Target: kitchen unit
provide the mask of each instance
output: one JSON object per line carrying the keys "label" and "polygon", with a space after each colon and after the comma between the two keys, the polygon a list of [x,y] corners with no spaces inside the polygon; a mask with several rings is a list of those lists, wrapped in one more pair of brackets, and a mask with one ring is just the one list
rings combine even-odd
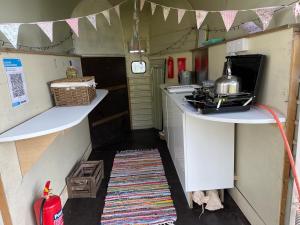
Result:
{"label": "kitchen unit", "polygon": [[[170,153],[190,207],[192,204],[190,192],[202,190],[226,189],[234,187],[234,154],[235,132],[235,124],[262,124],[275,123],[272,117],[266,112],[256,107],[252,107],[249,111],[243,112],[204,115],[197,112],[188,102],[184,101],[185,92],[178,94],[174,93],[170,94],[162,87],[163,111],[165,136]],[[285,117],[280,115],[281,122],[285,122]]]}

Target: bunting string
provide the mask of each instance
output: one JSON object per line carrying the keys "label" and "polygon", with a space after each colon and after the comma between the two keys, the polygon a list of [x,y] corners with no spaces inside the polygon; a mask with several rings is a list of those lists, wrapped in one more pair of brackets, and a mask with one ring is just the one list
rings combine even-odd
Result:
{"label": "bunting string", "polygon": [[[180,23],[187,12],[194,12],[197,26],[191,29],[196,29],[207,30],[211,32],[227,32],[230,30],[235,30],[247,22],[244,22],[237,25],[232,25],[238,12],[242,12],[251,11],[256,13],[257,17],[251,21],[256,22],[261,22],[264,30],[268,27],[273,15],[283,9],[294,6],[293,10],[296,20],[300,13],[300,5],[299,0],[286,4],[274,6],[247,9],[229,10],[210,10],[188,9],[178,8],[159,4],[150,0],[140,0],[140,5],[139,9],[143,10],[145,4],[150,4],[151,14],[154,15],[157,6],[162,8],[163,14],[163,19],[166,21],[171,10],[177,10],[178,24]],[[18,35],[20,26],[24,24],[29,24],[36,25],[41,29],[51,42],[53,42],[53,24],[57,22],[66,22],[75,35],[79,38],[79,29],[78,25],[79,19],[86,18],[97,31],[96,16],[101,14],[106,19],[108,24],[111,25],[110,14],[111,10],[120,18],[120,6],[130,0],[125,0],[111,7],[100,12],[97,12],[89,15],[71,18],[49,21],[44,21],[25,23],[4,23],[0,24],[0,32],[2,32],[13,47],[27,48],[41,50],[47,50],[58,46],[70,39],[72,35],[63,40],[51,45],[42,47],[33,47],[18,44]],[[217,29],[211,29],[201,28],[202,25],[208,13],[219,13],[223,20],[225,28]],[[2,47],[9,42],[0,39],[0,48],[2,42]]]}

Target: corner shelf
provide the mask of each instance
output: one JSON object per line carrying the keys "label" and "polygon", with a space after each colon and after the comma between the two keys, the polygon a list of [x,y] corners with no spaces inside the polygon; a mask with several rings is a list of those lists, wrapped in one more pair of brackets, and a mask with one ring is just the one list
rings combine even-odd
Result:
{"label": "corner shelf", "polygon": [[66,107],[54,107],[40,114],[1,134],[0,135],[0,142],[15,142],[17,152],[22,175],[25,175],[48,147],[56,138],[63,131],[79,124],[104,98],[108,93],[108,91],[103,89],[98,89],[96,98],[92,101],[90,105]]}

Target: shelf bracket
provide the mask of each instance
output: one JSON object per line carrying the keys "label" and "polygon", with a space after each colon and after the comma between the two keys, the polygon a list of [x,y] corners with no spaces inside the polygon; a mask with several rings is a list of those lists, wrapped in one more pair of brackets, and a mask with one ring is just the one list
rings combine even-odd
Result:
{"label": "shelf bracket", "polygon": [[19,163],[22,175],[24,176],[39,159],[44,152],[48,149],[49,145],[51,145],[56,138],[61,132],[58,132],[50,134],[34,138],[27,139],[21,140],[15,142],[17,153],[19,159]]}

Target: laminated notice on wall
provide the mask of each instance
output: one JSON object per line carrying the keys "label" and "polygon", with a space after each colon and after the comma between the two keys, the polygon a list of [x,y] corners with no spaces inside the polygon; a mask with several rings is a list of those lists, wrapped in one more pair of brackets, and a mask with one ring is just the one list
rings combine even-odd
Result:
{"label": "laminated notice on wall", "polygon": [[5,72],[6,72],[12,103],[12,107],[17,107],[28,102],[29,101],[27,93],[27,89],[25,80],[25,76],[23,72],[23,69],[22,64],[20,59],[6,58],[3,59],[3,60]]}

